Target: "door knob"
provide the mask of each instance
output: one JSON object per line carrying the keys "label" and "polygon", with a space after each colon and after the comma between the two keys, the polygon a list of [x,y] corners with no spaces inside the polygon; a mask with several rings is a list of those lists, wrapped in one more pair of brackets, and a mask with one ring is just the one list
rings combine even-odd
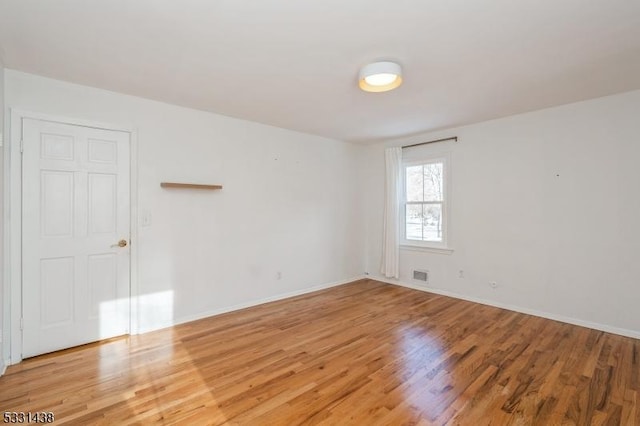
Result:
{"label": "door knob", "polygon": [[123,239],[121,240],[117,243],[118,246],[122,248],[127,246],[128,243],[127,240]]}

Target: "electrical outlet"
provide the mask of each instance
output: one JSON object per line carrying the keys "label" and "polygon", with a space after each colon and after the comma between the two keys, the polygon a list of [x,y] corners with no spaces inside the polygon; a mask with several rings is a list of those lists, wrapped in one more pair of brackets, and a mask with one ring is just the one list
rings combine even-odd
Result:
{"label": "electrical outlet", "polygon": [[282,278],[282,273],[281,271],[277,271],[276,274],[276,278],[277,280],[281,280]]}
{"label": "electrical outlet", "polygon": [[464,271],[465,270],[461,269],[459,271],[459,278],[463,279],[464,277]]}

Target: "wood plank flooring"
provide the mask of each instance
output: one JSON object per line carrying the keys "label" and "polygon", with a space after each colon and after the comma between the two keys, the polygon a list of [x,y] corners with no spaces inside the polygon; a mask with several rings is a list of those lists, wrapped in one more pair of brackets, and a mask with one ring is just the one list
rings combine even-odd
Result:
{"label": "wood plank flooring", "polygon": [[0,381],[0,411],[53,411],[57,424],[179,424],[183,425],[228,424],[274,425],[316,424],[327,425],[403,425],[640,425],[640,341],[513,312],[363,279],[351,284],[206,319],[147,334],[116,339],[26,360],[9,368]]}

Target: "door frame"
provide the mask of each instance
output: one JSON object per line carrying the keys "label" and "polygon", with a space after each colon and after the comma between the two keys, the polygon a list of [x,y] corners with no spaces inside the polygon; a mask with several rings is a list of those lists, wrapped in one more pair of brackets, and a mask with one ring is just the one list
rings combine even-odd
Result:
{"label": "door frame", "polygon": [[4,284],[3,307],[4,311],[3,332],[5,365],[17,364],[22,361],[22,221],[22,159],[21,150],[24,119],[33,119],[71,125],[126,132],[130,134],[130,284],[129,335],[137,334],[139,329],[138,318],[138,221],[138,191],[137,130],[132,127],[32,112],[10,108],[10,127],[8,132],[10,136],[4,147],[5,208],[4,215]]}

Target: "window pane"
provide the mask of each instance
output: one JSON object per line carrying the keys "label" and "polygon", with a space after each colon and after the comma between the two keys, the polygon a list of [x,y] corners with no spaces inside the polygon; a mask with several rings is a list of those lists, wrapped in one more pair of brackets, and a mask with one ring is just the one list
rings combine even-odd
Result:
{"label": "window pane", "polygon": [[422,217],[423,205],[419,204],[407,204],[406,207],[406,240],[422,240],[423,221]]}
{"label": "window pane", "polygon": [[429,241],[440,242],[443,240],[442,229],[442,204],[426,204],[423,208],[424,212],[422,221],[423,225],[423,241]]}
{"label": "window pane", "polygon": [[431,163],[429,164],[425,164],[423,168],[424,172],[424,201],[443,201],[443,163]]}
{"label": "window pane", "polygon": [[406,197],[407,201],[423,201],[423,168],[420,164],[420,166],[411,166],[406,168]]}

